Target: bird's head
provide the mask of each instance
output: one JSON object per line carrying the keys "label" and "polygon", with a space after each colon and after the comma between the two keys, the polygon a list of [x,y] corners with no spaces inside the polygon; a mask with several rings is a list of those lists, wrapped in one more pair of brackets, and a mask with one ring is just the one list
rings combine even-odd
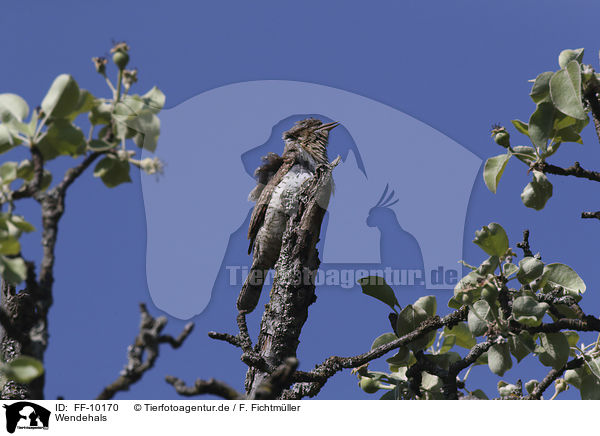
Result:
{"label": "bird's head", "polygon": [[319,163],[328,163],[327,148],[329,136],[329,132],[340,124],[337,122],[326,123],[314,118],[309,118],[296,122],[294,126],[283,134],[283,138],[287,147],[294,146],[299,146],[313,157]]}

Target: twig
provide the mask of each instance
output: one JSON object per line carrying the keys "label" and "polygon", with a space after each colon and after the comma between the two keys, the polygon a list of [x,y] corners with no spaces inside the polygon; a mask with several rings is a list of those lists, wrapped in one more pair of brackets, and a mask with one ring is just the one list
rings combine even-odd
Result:
{"label": "twig", "polygon": [[236,318],[239,330],[239,336],[238,334],[239,342],[240,346],[244,352],[252,352],[252,342],[250,337],[248,331],[246,320],[246,312],[240,311]]}
{"label": "twig", "polygon": [[562,318],[552,323],[548,323],[542,324],[536,327],[527,327],[524,329],[532,333],[550,333],[559,332],[563,330],[588,331],[596,331],[600,332],[600,319],[589,315],[587,315],[582,319],[572,319]]}
{"label": "twig", "polygon": [[546,162],[536,162],[532,168],[548,174],[551,174],[563,176],[573,176],[579,178],[584,178],[593,181],[600,182],[600,172],[586,170],[581,167],[579,162],[575,162],[571,167],[565,168],[560,167],[550,164]]}
{"label": "twig", "polygon": [[105,152],[92,152],[82,161],[76,166],[67,170],[63,179],[56,187],[57,191],[64,194],[66,190],[94,161]]}
{"label": "twig", "polygon": [[233,388],[224,382],[213,379],[207,381],[198,379],[193,386],[186,386],[184,381],[174,376],[166,376],[166,382],[170,384],[175,388],[176,392],[183,396],[189,397],[204,394],[212,394],[228,400],[234,400],[243,399],[243,396]]}
{"label": "twig", "polygon": [[145,304],[141,303],[140,306],[141,315],[140,330],[133,344],[128,347],[128,361],[117,380],[105,387],[96,399],[101,400],[112,399],[117,392],[128,390],[130,386],[140,380],[144,373],[152,368],[159,355],[159,344],[168,343],[171,347],[175,349],[181,346],[193,329],[194,323],[188,323],[178,337],[174,338],[169,335],[162,335],[161,333],[167,323],[167,318],[162,316],[157,318],[152,317],[147,310]]}
{"label": "twig", "polygon": [[298,364],[298,360],[293,357],[287,357],[281,365],[266,378],[258,387],[254,395],[253,399],[268,400],[277,399],[285,389],[287,389],[293,381],[293,376]]}
{"label": "twig", "polygon": [[471,365],[484,353],[489,350],[494,343],[491,339],[487,341],[475,345],[464,358],[450,365],[447,378],[444,381],[444,385],[442,389],[446,399],[458,399],[457,382],[457,377],[460,372]]}
{"label": "twig", "polygon": [[530,233],[528,229],[527,229],[523,231],[523,241],[516,244],[517,247],[523,250],[524,256],[525,257],[533,257],[532,250],[531,252],[529,241],[529,237]]}
{"label": "twig", "polygon": [[230,334],[226,333],[222,333],[211,331],[212,332],[208,332],[208,336],[213,339],[218,340],[220,340],[228,343],[236,347],[240,347],[241,349],[241,342],[238,336],[234,336]]}
{"label": "twig", "polygon": [[581,218],[586,219],[599,219],[600,221],[600,211],[592,212],[587,212],[583,211],[581,215]]}
{"label": "twig", "polygon": [[600,141],[600,103],[598,100],[597,91],[598,93],[598,84],[596,80],[596,83],[590,84],[596,86],[588,86],[584,94],[584,98],[588,103],[591,111],[596,133]]}
{"label": "twig", "polygon": [[255,393],[251,396],[246,396],[241,394],[236,390],[228,385],[224,382],[213,379],[207,381],[199,379],[195,381],[194,386],[187,386],[183,380],[173,376],[167,376],[166,381],[174,387],[177,393],[184,396],[194,396],[206,394],[213,394],[229,400],[241,400],[246,399],[269,400],[276,399],[280,396],[282,391],[287,388],[293,381],[293,376],[298,365],[298,359],[289,357],[269,375],[257,388]]}
{"label": "twig", "polygon": [[535,388],[530,395],[523,398],[526,400],[537,400],[541,399],[543,392],[558,378],[563,374],[566,370],[575,369],[583,365],[584,361],[584,357],[579,357],[570,361],[563,367],[559,369],[552,369],[546,376]]}

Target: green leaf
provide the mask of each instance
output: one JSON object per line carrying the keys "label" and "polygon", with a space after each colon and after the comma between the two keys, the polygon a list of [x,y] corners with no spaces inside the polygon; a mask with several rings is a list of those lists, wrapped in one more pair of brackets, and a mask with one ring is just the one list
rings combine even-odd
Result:
{"label": "green leaf", "polygon": [[488,353],[486,352],[479,356],[473,365],[473,366],[484,365],[488,365]]}
{"label": "green leaf", "polygon": [[145,106],[155,114],[159,112],[164,106],[166,98],[163,92],[155,86],[140,98],[144,101]]}
{"label": "green leaf", "polygon": [[422,379],[421,388],[426,391],[439,391],[443,384],[442,380],[438,377],[430,374],[426,372],[422,372]]}
{"label": "green leaf", "polygon": [[462,358],[459,353],[450,351],[451,352],[439,352],[442,354],[429,355],[425,355],[427,360],[431,361],[434,365],[443,369],[448,370],[450,366],[454,363],[458,361]]}
{"label": "green leaf", "polygon": [[7,255],[16,255],[20,253],[21,247],[19,241],[16,237],[12,236],[8,236],[6,237],[0,238],[0,254]]}
{"label": "green leaf", "polygon": [[587,374],[584,367],[574,369],[566,370],[564,374],[564,379],[570,384],[579,389],[581,388],[583,380]]}
{"label": "green leaf", "polygon": [[528,127],[528,125],[522,121],[518,120],[512,120],[511,122],[516,129],[518,131],[523,134],[527,136],[529,136]]}
{"label": "green leaf", "polygon": [[380,400],[400,400],[403,398],[400,394],[398,386],[393,389],[394,390],[389,390],[384,394],[380,397]]}
{"label": "green leaf", "polygon": [[527,326],[532,327],[538,326],[542,323],[542,319],[550,306],[546,303],[541,303],[531,296],[519,296],[513,302],[513,315],[516,321]]}
{"label": "green leaf", "polygon": [[112,145],[102,140],[97,139],[93,139],[88,143],[89,148],[93,151],[104,151],[109,150],[115,147],[115,145]]}
{"label": "green leaf", "polygon": [[38,360],[28,356],[21,356],[4,365],[3,370],[8,378],[18,383],[29,383],[36,378],[43,374],[44,370],[42,363]]}
{"label": "green leaf", "polygon": [[429,317],[435,316],[437,309],[437,304],[435,296],[425,296],[418,299],[412,306],[418,307],[424,310]]}
{"label": "green leaf", "polygon": [[550,93],[552,101],[557,109],[567,115],[580,120],[584,120],[587,116],[583,108],[581,97],[581,75],[579,63],[576,61],[570,61],[566,67],[554,73],[550,81]]}
{"label": "green leaf", "polygon": [[22,216],[16,215],[11,215],[10,219],[11,223],[15,226],[20,230],[29,233],[35,231],[35,227],[24,219]]}
{"label": "green leaf", "polygon": [[539,103],[535,112],[531,115],[528,126],[529,135],[533,144],[538,147],[545,149],[547,145],[547,140],[551,137],[554,121],[554,114],[555,110],[553,104],[548,102]]}
{"label": "green leaf", "polygon": [[578,49],[567,49],[560,52],[558,59],[558,63],[561,68],[565,68],[571,61],[575,61],[581,63],[583,58],[584,52],[584,48],[580,48]]}
{"label": "green leaf", "polygon": [[29,107],[24,99],[16,94],[5,93],[0,95],[0,120],[3,122],[7,122],[12,119],[15,119],[21,122],[26,118],[29,112]]}
{"label": "green leaf", "polygon": [[[412,305],[407,305],[399,314],[398,316],[396,329],[398,337],[401,337],[416,330],[420,326],[422,322],[429,318],[428,314],[424,310],[419,307],[416,307]],[[416,340],[409,343],[407,346],[411,351],[417,351],[425,348],[432,339],[435,338],[435,331],[432,331]]]}
{"label": "green leaf", "polygon": [[75,80],[69,74],[61,74],[55,79],[46,95],[41,103],[41,107],[46,116],[51,115],[56,118],[63,118],[67,116],[77,108],[80,96],[80,90]]}
{"label": "green leaf", "polygon": [[24,160],[22,161],[21,161],[17,169],[17,177],[25,180],[26,181],[30,181],[32,180],[34,175],[32,162],[29,160]]}
{"label": "green leaf", "polygon": [[505,263],[502,268],[503,269],[503,273],[505,277],[509,277],[513,274],[517,272],[520,268],[518,266],[512,263]]}
{"label": "green leaf", "polygon": [[542,261],[533,257],[526,257],[519,262],[519,268],[516,276],[521,284],[528,284],[536,279],[542,275],[544,271],[544,265]]}
{"label": "green leaf", "polygon": [[484,277],[485,277],[489,274],[493,274],[498,267],[500,262],[498,256],[490,256],[489,258],[482,262],[476,271]]}
{"label": "green leaf", "polygon": [[532,147],[526,146],[515,146],[511,149],[513,149],[513,155],[520,160],[525,163],[529,166],[538,159],[537,158],[535,151]]}
{"label": "green leaf", "polygon": [[[578,143],[583,144],[583,141],[581,137],[575,130],[573,126],[569,126],[571,127],[564,128],[556,132],[554,136],[553,141],[557,143],[570,142]],[[544,157],[549,157],[549,154],[545,154]],[[554,153],[558,147],[555,147],[553,151]]]}
{"label": "green leaf", "polygon": [[26,267],[25,263],[22,258],[9,258],[0,254],[0,275],[9,283],[13,285],[17,285],[23,281],[26,277]]}
{"label": "green leaf", "polygon": [[477,398],[481,400],[487,400],[489,399],[485,392],[480,389],[477,389],[477,390],[470,392],[470,395]]}
{"label": "green leaf", "polygon": [[549,284],[553,286],[561,286],[567,294],[578,296],[586,291],[586,286],[584,282],[575,271],[568,266],[560,263],[554,263],[545,266],[543,275],[542,276],[542,282],[545,284]]}
{"label": "green leaf", "polygon": [[17,170],[18,166],[17,162],[8,161],[10,162],[6,162],[0,166],[0,185],[8,185],[17,178]]}
{"label": "green leaf", "polygon": [[542,210],[547,202],[551,197],[553,193],[553,187],[543,172],[533,170],[533,181],[526,185],[526,186],[521,194],[522,201],[525,206],[537,210]]}
{"label": "green leaf", "polygon": [[511,155],[512,154],[508,153],[489,158],[486,162],[484,168],[483,175],[484,181],[486,185],[491,192],[495,194],[497,189],[498,184],[509,160]]}
{"label": "green leaf", "polygon": [[156,115],[150,114],[144,114],[128,124],[129,127],[138,133],[133,138],[137,146],[151,152],[155,152],[157,145],[160,132],[160,120]]}
{"label": "green leaf", "polygon": [[92,106],[90,112],[88,116],[89,120],[92,125],[109,124],[111,120],[112,107],[111,104],[97,100],[96,100]]}
{"label": "green leaf", "polygon": [[67,155],[75,157],[81,154],[85,151],[85,138],[81,130],[66,119],[56,119],[50,126],[46,134],[38,145],[39,148],[46,161],[51,160],[61,155]]}
{"label": "green leaf", "polygon": [[483,285],[483,277],[476,271],[472,271],[460,280],[455,287],[454,292],[454,298],[459,305],[470,304],[480,298],[481,292]]}
{"label": "green leaf", "polygon": [[362,287],[362,292],[366,295],[370,296],[379,300],[386,304],[395,310],[395,306],[400,306],[392,289],[385,281],[383,277],[373,276],[368,276],[358,280],[358,284]]}
{"label": "green leaf", "polygon": [[509,384],[503,381],[499,381],[497,386],[500,396],[504,398],[514,398],[519,397],[521,393],[516,385],[512,384]]}
{"label": "green leaf", "polygon": [[460,322],[451,329],[444,327],[444,336],[454,336],[456,345],[467,349],[471,349],[476,344],[476,340],[467,326],[464,322]]}
{"label": "green leaf", "polygon": [[110,188],[115,187],[126,182],[132,182],[129,174],[130,170],[130,165],[128,161],[119,159],[112,156],[107,156],[97,164],[94,170],[94,176],[101,178],[105,185]]}
{"label": "green leaf", "polygon": [[517,359],[517,362],[519,362],[529,354],[534,352],[535,348],[535,343],[531,335],[528,332],[524,331],[519,333],[519,335],[511,335],[509,339],[509,345],[511,354]]}
{"label": "green leaf", "polygon": [[376,338],[372,344],[371,349],[374,349],[379,347],[380,346],[393,341],[394,340],[399,338],[393,333],[385,333]]}
{"label": "green leaf", "polygon": [[94,96],[88,91],[84,89],[80,89],[78,101],[73,111],[68,116],[69,121],[73,121],[78,115],[91,111],[96,104],[96,100]]}
{"label": "green leaf", "polygon": [[524,384],[527,392],[531,395],[531,394],[534,390],[539,384],[539,381],[537,380],[530,380]]}
{"label": "green leaf", "polygon": [[577,344],[579,340],[579,335],[577,332],[573,331],[564,331],[562,332],[566,337],[570,347],[575,347]]}
{"label": "green leaf", "polygon": [[561,369],[567,362],[569,355],[569,351],[570,349],[568,341],[565,335],[561,333],[541,333],[539,334],[541,349],[544,350],[540,352],[539,357],[540,362],[545,366],[551,367],[555,369]]}
{"label": "green leaf", "polygon": [[454,335],[444,335],[444,337],[441,348],[440,347],[439,353],[444,354],[442,353],[447,353],[456,343],[456,336]]}
{"label": "green leaf", "polygon": [[554,73],[550,71],[544,72],[538,75],[535,80],[530,93],[530,96],[536,104],[545,101],[549,101],[549,82],[551,78]]}
{"label": "green leaf", "polygon": [[470,331],[475,337],[484,335],[488,329],[488,323],[494,320],[494,315],[490,306],[485,300],[478,300],[473,305],[473,309],[469,310],[467,322]]}
{"label": "green leaf", "polygon": [[600,382],[594,375],[588,374],[583,377],[581,381],[580,388],[580,394],[582,400],[600,400]]}
{"label": "green leaf", "polygon": [[393,356],[385,360],[388,364],[400,367],[409,365],[411,359],[411,355],[410,350],[406,347],[402,346],[397,349],[397,353]]}
{"label": "green leaf", "polygon": [[456,297],[454,296],[448,300],[447,306],[452,309],[460,309],[463,305],[462,301],[458,301],[460,300]]}
{"label": "green leaf", "polygon": [[579,120],[577,120],[564,114],[560,112],[556,114],[553,128],[557,131],[565,128],[572,127],[577,127]]}
{"label": "green leaf", "polygon": [[487,226],[484,226],[481,230],[477,231],[475,238],[473,241],[476,245],[480,246],[489,256],[503,256],[506,251],[509,247],[509,243],[507,235],[505,231],[499,223],[491,223]]}
{"label": "green leaf", "polygon": [[6,152],[10,150],[21,142],[18,138],[14,137],[13,134],[6,124],[0,124],[0,154]]}
{"label": "green leaf", "polygon": [[496,344],[491,347],[487,352],[488,356],[488,366],[491,371],[495,374],[501,376],[512,367],[512,360],[510,354],[509,346],[506,342],[502,344]]}

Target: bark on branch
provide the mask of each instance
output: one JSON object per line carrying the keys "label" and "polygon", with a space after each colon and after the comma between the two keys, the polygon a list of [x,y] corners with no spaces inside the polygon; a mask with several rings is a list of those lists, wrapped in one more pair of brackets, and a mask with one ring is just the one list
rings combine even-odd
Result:
{"label": "bark on branch", "polygon": [[167,323],[167,318],[162,316],[157,318],[152,317],[147,310],[145,304],[141,303],[140,306],[141,316],[140,329],[138,334],[135,339],[133,344],[128,347],[128,362],[118,378],[112,383],[103,389],[96,399],[99,400],[107,400],[113,398],[117,392],[128,390],[130,386],[140,380],[144,374],[154,366],[155,362],[159,355],[159,344],[168,343],[172,348],[176,349],[180,347],[193,329],[194,323],[188,323],[177,338],[167,335],[160,334]]}

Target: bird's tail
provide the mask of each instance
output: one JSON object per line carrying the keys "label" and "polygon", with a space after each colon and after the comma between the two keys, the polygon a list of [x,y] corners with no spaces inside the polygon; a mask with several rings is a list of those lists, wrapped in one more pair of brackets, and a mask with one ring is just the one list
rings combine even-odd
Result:
{"label": "bird's tail", "polygon": [[248,313],[252,312],[255,308],[257,306],[265,279],[265,277],[268,271],[258,267],[252,266],[237,300],[237,307],[239,311],[244,311]]}

